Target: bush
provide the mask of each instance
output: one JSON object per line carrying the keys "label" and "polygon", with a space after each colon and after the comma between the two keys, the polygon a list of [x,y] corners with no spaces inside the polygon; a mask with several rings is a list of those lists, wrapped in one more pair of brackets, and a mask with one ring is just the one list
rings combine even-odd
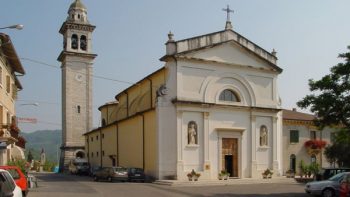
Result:
{"label": "bush", "polygon": [[12,161],[10,161],[6,164],[9,166],[15,166],[19,167],[20,170],[25,174],[26,174],[26,169],[27,161],[24,159],[16,159]]}
{"label": "bush", "polygon": [[56,163],[48,161],[46,161],[43,166],[43,170],[49,172],[53,172],[56,165]]}

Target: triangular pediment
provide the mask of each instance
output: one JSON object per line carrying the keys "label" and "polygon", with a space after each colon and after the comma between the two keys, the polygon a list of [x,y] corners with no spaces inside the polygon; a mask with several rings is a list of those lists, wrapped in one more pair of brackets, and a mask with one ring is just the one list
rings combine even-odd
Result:
{"label": "triangular pediment", "polygon": [[188,51],[184,53],[179,54],[179,55],[187,58],[200,60],[207,61],[216,62],[241,66],[246,66],[252,68],[268,70],[272,70],[279,71],[279,67],[264,59],[234,41],[229,41],[227,42],[214,45],[216,46],[207,47],[199,49],[192,51]]}

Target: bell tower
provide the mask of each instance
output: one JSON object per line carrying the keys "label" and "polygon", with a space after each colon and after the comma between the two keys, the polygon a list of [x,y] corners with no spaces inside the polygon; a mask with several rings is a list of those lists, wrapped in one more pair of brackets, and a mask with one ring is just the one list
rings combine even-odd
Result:
{"label": "bell tower", "polygon": [[86,154],[84,148],[85,143],[83,134],[91,130],[92,128],[92,84],[93,62],[97,55],[92,53],[92,33],[96,27],[89,23],[87,16],[87,10],[80,0],[75,0],[70,6],[68,12],[68,16],[58,32],[63,35],[63,49],[58,58],[61,63],[62,81],[62,139],[60,163],[60,171],[67,170],[70,160],[77,158],[86,158]]}

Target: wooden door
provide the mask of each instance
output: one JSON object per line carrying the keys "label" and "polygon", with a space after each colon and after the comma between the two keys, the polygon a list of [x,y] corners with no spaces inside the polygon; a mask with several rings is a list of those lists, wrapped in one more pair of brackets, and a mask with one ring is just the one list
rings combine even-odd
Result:
{"label": "wooden door", "polygon": [[222,141],[222,153],[221,157],[222,163],[222,170],[225,170],[230,173],[230,177],[238,177],[238,156],[239,158],[238,151],[238,139],[236,138],[223,138]]}

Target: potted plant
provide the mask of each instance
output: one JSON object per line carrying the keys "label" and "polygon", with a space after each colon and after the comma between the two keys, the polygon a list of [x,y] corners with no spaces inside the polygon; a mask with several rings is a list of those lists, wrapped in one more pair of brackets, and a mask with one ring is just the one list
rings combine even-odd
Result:
{"label": "potted plant", "polygon": [[198,178],[202,175],[199,173],[194,173],[196,174],[192,177],[194,177],[194,181],[198,181]]}
{"label": "potted plant", "polygon": [[271,178],[273,173],[268,167],[262,174],[262,175],[264,179],[269,178]]}
{"label": "potted plant", "polygon": [[290,169],[286,171],[286,177],[289,178],[294,178],[295,176],[295,172],[291,169]]}
{"label": "potted plant", "polygon": [[229,173],[225,170],[221,170],[221,171],[218,176],[219,180],[228,180],[229,175],[230,177],[230,173]]}
{"label": "potted plant", "polygon": [[313,155],[311,154],[316,154],[316,156],[319,152],[320,154],[321,149],[325,147],[327,143],[326,141],[320,140],[309,140],[305,142],[304,145],[307,149],[308,154]]}
{"label": "potted plant", "polygon": [[187,174],[187,176],[190,182],[191,181],[198,181],[198,178],[202,175],[200,173],[196,173],[193,168],[191,172]]}

